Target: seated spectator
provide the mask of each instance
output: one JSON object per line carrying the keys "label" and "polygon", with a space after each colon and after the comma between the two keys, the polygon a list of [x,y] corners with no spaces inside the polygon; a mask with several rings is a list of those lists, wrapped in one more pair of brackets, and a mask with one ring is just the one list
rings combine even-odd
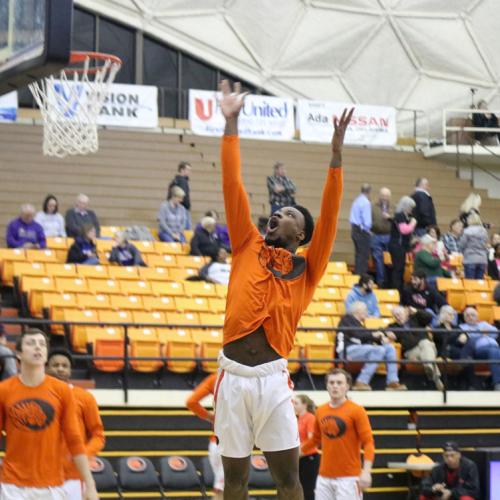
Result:
{"label": "seated spectator", "polygon": [[[498,128],[499,126],[497,115],[487,112],[482,113],[472,113],[473,126],[479,128]],[[499,144],[498,136],[498,132],[480,132],[476,131],[474,134],[476,140],[485,145],[496,146]],[[484,110],[488,110],[488,105],[485,100],[480,100],[478,104],[478,109]]]}
{"label": "seated spectator", "polygon": [[34,220],[35,212],[35,208],[30,204],[23,204],[21,208],[20,216],[9,223],[7,227],[6,236],[6,240],[8,248],[24,248],[29,249],[42,248],[46,248],[46,241],[44,232],[42,226]]}
{"label": "seated spectator", "polygon": [[434,288],[428,286],[425,274],[421,271],[414,271],[411,276],[409,284],[405,286],[401,298],[401,305],[408,306],[420,310],[426,310],[434,317],[441,307],[447,303],[445,298]]}
{"label": "seated spectator", "polygon": [[441,231],[437,225],[432,225],[427,227],[427,234],[436,240],[436,245],[434,251],[434,255],[438,257],[442,263],[447,262],[449,258],[448,253],[444,244],[441,238]]}
{"label": "seated spectator", "polygon": [[190,243],[190,255],[201,256],[212,256],[217,254],[219,248],[223,247],[216,233],[216,222],[214,218],[206,216],[201,219],[200,228],[196,230]]}
{"label": "seated spectator", "polygon": [[466,279],[483,279],[486,272],[488,261],[488,232],[484,227],[478,214],[473,213],[467,218],[468,224],[460,240],[460,248],[463,255],[464,274]]}
{"label": "seated spectator", "polygon": [[53,195],[49,194],[45,199],[43,205],[43,210],[38,212],[35,217],[35,221],[41,225],[44,231],[45,237],[66,237],[65,223],[63,217],[58,210],[58,199]]}
{"label": "seated spectator", "polygon": [[455,442],[446,442],[443,447],[443,457],[444,463],[436,465],[432,470],[430,475],[423,477],[421,484],[421,495],[419,500],[480,500],[480,489],[478,468],[473,461],[462,456],[460,450],[459,445]]}
{"label": "seated spectator", "polygon": [[2,366],[1,373],[1,380],[4,380],[18,373],[17,364],[15,355],[13,351],[7,347],[7,341],[4,328],[2,324],[0,324],[0,356],[6,356],[1,358],[0,359],[0,365]]}
{"label": "seated spectator", "polygon": [[100,238],[100,226],[99,221],[94,211],[88,209],[90,201],[89,197],[84,194],[79,194],[76,199],[75,206],[76,207],[68,209],[65,216],[66,232],[68,237],[75,238],[81,236],[84,225],[92,225],[95,229],[96,237]]}
{"label": "seated spectator", "polygon": [[443,242],[448,254],[456,253],[460,253],[459,241],[463,233],[464,226],[461,220],[455,219],[451,221],[449,228],[449,232],[443,235]]}
{"label": "seated spectator", "polygon": [[436,240],[427,234],[420,239],[421,249],[415,254],[414,267],[414,271],[418,272],[425,276],[429,284],[434,284],[437,277],[450,277],[451,275],[448,271],[442,268],[440,259],[433,255],[436,247]]}
{"label": "seated spectator", "polygon": [[188,228],[189,215],[186,209],[182,204],[185,194],[183,190],[177,186],[173,186],[170,188],[168,200],[161,203],[158,215],[159,229],[159,237],[161,241],[168,242],[185,242],[184,230]]}
{"label": "seated spectator", "polygon": [[204,280],[211,283],[228,285],[229,281],[231,266],[227,261],[228,254],[225,248],[221,247],[218,250],[216,255],[212,256],[211,261],[202,267],[199,272],[199,276]]}
{"label": "seated spectator", "polygon": [[[230,252],[230,243],[228,230],[226,225],[218,223],[219,218],[219,214],[214,210],[209,210],[203,215],[206,217],[212,217],[216,222],[216,234],[221,244]],[[196,225],[195,231],[202,228],[201,222]],[[266,226],[268,220],[266,217]]]}
{"label": "seated spectator", "polygon": [[500,280],[500,244],[497,244],[494,248],[494,253],[492,259],[488,260],[488,274],[492,279],[496,280]]}
{"label": "seated spectator", "polygon": [[95,242],[96,236],[96,231],[94,226],[86,224],[83,227],[80,235],[76,237],[74,242],[68,250],[67,263],[83,264],[88,265],[95,265],[99,264]]}
{"label": "seated spectator", "polygon": [[[498,332],[497,328],[484,321],[479,321],[478,313],[476,309],[472,307],[467,307],[464,312],[464,322],[459,325],[460,329],[467,333],[467,340],[460,353],[460,358],[463,359],[500,360],[500,347],[497,340],[498,336]],[[493,384],[495,390],[500,390],[500,364],[491,363],[490,370],[492,374]]]}
{"label": "seated spectator", "polygon": [[399,342],[402,347],[403,356],[407,359],[413,361],[431,361],[423,365],[427,378],[435,384],[437,390],[442,391],[444,387],[439,369],[436,363],[437,349],[432,332],[427,330],[421,331],[429,326],[432,320],[432,315],[423,310],[417,310],[417,312],[411,315],[407,307],[397,306],[392,311],[395,321],[387,327],[397,330],[387,332],[387,337],[393,341]]}
{"label": "seated spectator", "polygon": [[139,250],[131,243],[127,239],[123,232],[116,233],[115,240],[116,244],[112,249],[108,261],[111,263],[116,263],[122,266],[146,266],[146,265]]}
{"label": "seated spectator", "polygon": [[340,328],[350,328],[344,331],[339,330],[337,334],[337,352],[339,357],[352,361],[366,361],[361,370],[352,389],[367,391],[371,390],[370,383],[379,363],[385,361],[394,361],[386,364],[387,375],[386,390],[407,390],[406,386],[399,383],[396,350],[382,331],[371,332],[364,327],[364,322],[368,316],[368,311],[365,303],[358,301],[351,304],[347,314],[343,316],[338,326]]}
{"label": "seated spectator", "polygon": [[171,191],[173,187],[179,187],[184,192],[184,196],[181,203],[185,208],[187,212],[187,216],[186,229],[191,229],[191,215],[190,208],[191,210],[190,193],[190,185],[189,183],[192,170],[192,167],[190,163],[185,161],[181,161],[178,165],[177,170],[177,174],[174,178],[170,183],[168,187],[168,194],[167,199],[169,199],[171,195]]}
{"label": "seated spectator", "polygon": [[461,205],[459,217],[463,224],[464,228],[468,227],[468,220],[469,215],[474,214],[480,215],[480,209],[482,201],[481,196],[476,193],[470,193]]}
{"label": "seated spectator", "polygon": [[493,292],[493,298],[497,304],[498,305],[500,305],[500,282],[495,288]]}
{"label": "seated spectator", "polygon": [[357,301],[363,302],[367,307],[369,317],[380,317],[380,312],[376,295],[373,292],[374,283],[373,278],[369,275],[365,274],[360,277],[358,284],[354,285],[352,289],[347,296],[345,300],[345,306],[347,311],[351,304]]}

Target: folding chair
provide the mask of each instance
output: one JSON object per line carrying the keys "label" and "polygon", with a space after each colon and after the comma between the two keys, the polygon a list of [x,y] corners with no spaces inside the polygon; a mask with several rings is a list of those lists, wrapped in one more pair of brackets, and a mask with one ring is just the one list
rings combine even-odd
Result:
{"label": "folding chair", "polygon": [[[92,346],[93,357],[112,357],[123,358],[124,352],[124,338],[113,338],[115,335],[110,333],[115,328],[102,328],[103,333],[93,330],[89,331],[90,337],[94,337],[93,342],[89,342]],[[99,371],[109,373],[113,373],[120,372],[124,369],[125,363],[123,359],[118,359],[114,360],[108,359],[94,359],[93,362],[94,367]],[[117,337],[120,335],[116,334]]]}
{"label": "folding chair", "polygon": [[275,489],[275,484],[270,473],[269,467],[266,458],[262,455],[252,455],[250,462],[249,485],[249,489]]}
{"label": "folding chair", "polygon": [[180,456],[170,456],[160,458],[160,480],[163,488],[169,490],[177,490],[181,491],[190,490],[198,490],[205,497],[205,492],[199,475],[193,463],[189,458]]}
{"label": "folding chair", "polygon": [[[222,347],[222,330],[218,329],[203,330],[193,329],[192,331],[192,337],[194,341],[199,347],[200,358],[213,358],[217,360],[220,351]],[[207,373],[215,373],[218,369],[218,365],[217,361],[201,361],[201,369]]]}
{"label": "folding chair", "polygon": [[[297,344],[303,347],[303,358],[312,361],[322,359],[335,359],[334,346],[335,342],[332,342],[331,336],[324,332],[298,332],[296,338]],[[334,366],[333,362],[323,361],[319,362],[306,363],[309,373],[316,375],[324,375]]]}
{"label": "folding chair", "polygon": [[158,475],[151,461],[147,458],[143,457],[134,456],[120,458],[118,465],[118,476],[121,487],[126,491],[149,491],[153,490],[159,492],[162,498],[164,498]]}
{"label": "folding chair", "polygon": [[93,457],[89,459],[89,464],[92,475],[96,484],[96,488],[98,492],[116,492],[119,496],[120,494],[117,477],[110,462],[106,459],[101,457]]}
{"label": "folding chair", "polygon": [[[156,357],[161,358],[162,356],[160,343],[156,340],[134,340],[136,339],[130,341],[130,357]],[[162,369],[164,364],[162,360],[138,360],[130,359],[130,367],[135,371],[143,373],[152,373],[157,372]]]}
{"label": "folding chair", "polygon": [[[166,366],[169,371],[176,373],[191,373],[196,367],[196,345],[193,339],[190,331],[182,329],[158,329],[158,335],[161,343],[165,345],[164,354],[167,359]],[[169,359],[177,357],[194,358],[191,360],[183,361]]]}

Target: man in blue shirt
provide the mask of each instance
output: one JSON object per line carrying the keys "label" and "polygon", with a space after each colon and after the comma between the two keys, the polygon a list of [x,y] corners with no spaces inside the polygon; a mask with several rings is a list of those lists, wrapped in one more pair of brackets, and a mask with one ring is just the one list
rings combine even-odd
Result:
{"label": "man in blue shirt", "polygon": [[380,317],[380,312],[376,295],[373,293],[374,281],[370,275],[361,275],[358,284],[354,286],[345,299],[345,306],[346,310],[350,310],[350,306],[357,301],[363,302],[367,307],[369,317]]}
{"label": "man in blue shirt", "polygon": [[46,240],[44,231],[41,225],[34,221],[35,210],[33,206],[34,205],[26,204],[21,207],[20,216],[9,223],[6,233],[6,240],[8,248],[24,248],[29,249],[38,248],[42,249],[46,248]]}
{"label": "man in blue shirt", "polygon": [[361,193],[354,201],[351,207],[349,220],[351,225],[351,236],[354,244],[355,252],[355,273],[361,275],[367,273],[371,239],[372,217],[370,197],[371,185],[364,183],[361,188]]}

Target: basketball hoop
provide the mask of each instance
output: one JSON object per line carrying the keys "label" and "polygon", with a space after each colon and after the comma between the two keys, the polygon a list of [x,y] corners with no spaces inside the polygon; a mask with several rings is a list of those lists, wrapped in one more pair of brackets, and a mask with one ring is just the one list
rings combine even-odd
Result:
{"label": "basketball hoop", "polygon": [[49,76],[39,82],[35,82],[29,85],[30,90],[40,109],[44,123],[43,153],[48,156],[63,157],[69,155],[84,155],[96,152],[98,148],[97,119],[103,104],[109,92],[109,88],[121,66],[122,62],[118,57],[108,54],[92,52],[75,52],[71,53],[70,66],[61,70],[59,74]]}

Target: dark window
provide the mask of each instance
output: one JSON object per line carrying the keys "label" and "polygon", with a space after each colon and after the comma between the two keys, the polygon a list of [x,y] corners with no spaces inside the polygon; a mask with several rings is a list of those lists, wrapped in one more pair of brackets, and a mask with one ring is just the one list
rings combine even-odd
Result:
{"label": "dark window", "polygon": [[112,54],[121,58],[123,64],[115,79],[116,82],[123,83],[135,83],[135,31],[116,24],[105,19],[101,18],[99,22],[99,34],[98,51]]}
{"label": "dark window", "polygon": [[75,8],[73,18],[72,49],[72,50],[83,51],[95,51],[95,31],[96,21],[94,15]]}
{"label": "dark window", "polygon": [[182,72],[181,85],[183,89],[191,89],[214,90],[217,88],[217,73],[215,69],[201,62],[183,54],[182,59]]}

